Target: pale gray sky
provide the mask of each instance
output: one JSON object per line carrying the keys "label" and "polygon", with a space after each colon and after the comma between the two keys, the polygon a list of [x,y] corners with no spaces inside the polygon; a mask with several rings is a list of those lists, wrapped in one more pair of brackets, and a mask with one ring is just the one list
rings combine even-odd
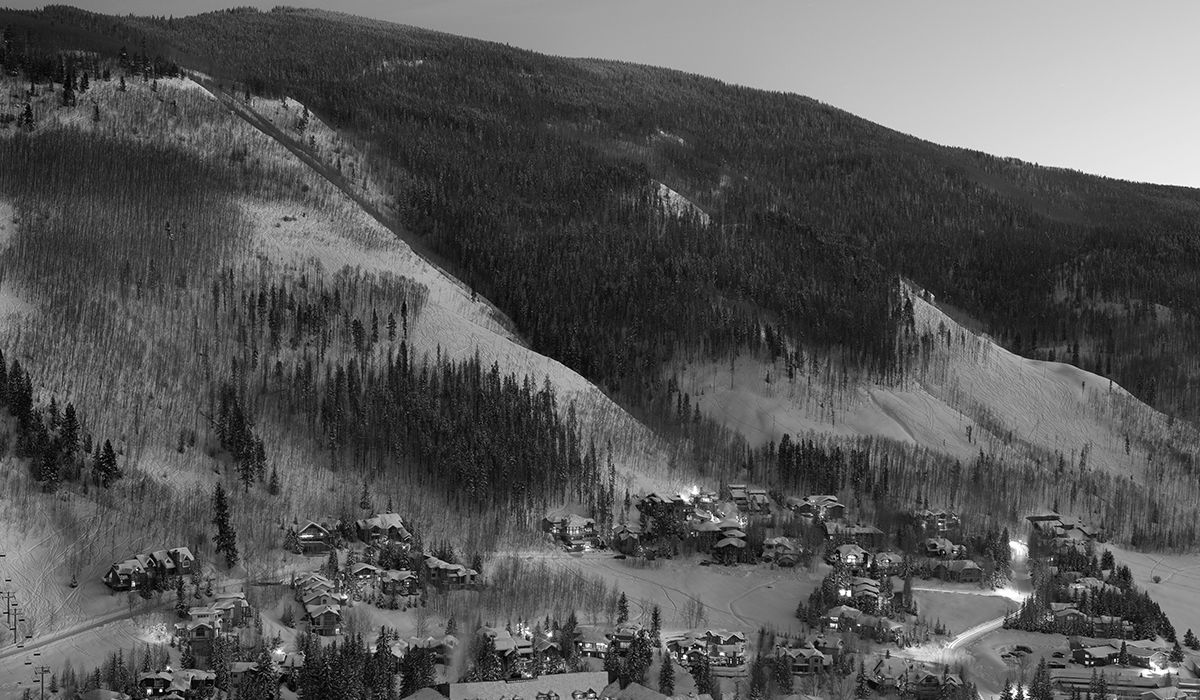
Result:
{"label": "pale gray sky", "polygon": [[[1200,1],[1158,0],[1154,3],[1102,0],[963,0],[883,2],[848,0],[386,0],[291,0],[290,5],[318,6],[502,42],[552,54],[612,58],[677,68],[751,86],[805,94],[901,131],[939,142],[1127,179],[1200,187],[1200,39]],[[81,0],[82,6],[102,12],[184,15],[234,5],[272,6],[279,3],[248,0]],[[15,0],[17,6],[32,7],[43,3]]]}

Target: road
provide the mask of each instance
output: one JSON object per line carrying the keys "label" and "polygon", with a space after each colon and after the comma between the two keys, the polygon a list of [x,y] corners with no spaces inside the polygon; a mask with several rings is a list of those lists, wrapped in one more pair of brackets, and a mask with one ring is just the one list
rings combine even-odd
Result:
{"label": "road", "polygon": [[947,649],[956,649],[975,639],[995,631],[1001,628],[1005,620],[1005,615],[991,620],[987,621],[962,632],[949,641],[946,646]]}

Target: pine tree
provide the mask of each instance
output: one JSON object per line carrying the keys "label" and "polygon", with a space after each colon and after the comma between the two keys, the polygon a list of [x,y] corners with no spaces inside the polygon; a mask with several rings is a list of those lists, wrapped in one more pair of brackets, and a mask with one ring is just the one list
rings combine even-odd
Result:
{"label": "pine tree", "polygon": [[368,512],[371,508],[371,503],[369,495],[368,486],[366,482],[363,482],[359,505],[360,509]]}
{"label": "pine tree", "polygon": [[664,656],[660,671],[658,682],[658,689],[660,693],[669,697],[674,695],[674,679],[675,675],[674,668],[674,664],[672,660],[672,655],[668,653]]}
{"label": "pine tree", "polygon": [[118,89],[121,93],[127,91],[127,86],[126,81],[124,75],[121,75],[119,81],[119,85]]}
{"label": "pine tree", "polygon": [[340,569],[337,551],[334,549],[330,549],[328,558],[323,570],[324,575],[331,579],[335,578],[338,574]]}
{"label": "pine tree", "polygon": [[1123,666],[1127,666],[1129,663],[1129,655],[1126,642],[1123,638],[1119,652],[1118,663]]}
{"label": "pine tree", "polygon": [[184,581],[181,576],[177,576],[175,580],[175,584],[176,600],[175,609],[178,617],[182,619],[187,617],[189,612],[189,607],[186,600],[184,585]]}
{"label": "pine tree", "polygon": [[656,648],[661,645],[661,608],[656,604],[652,607],[651,616],[650,632],[651,640]]}
{"label": "pine tree", "polygon": [[1176,640],[1173,644],[1172,648],[1169,654],[1169,660],[1176,663],[1184,661],[1184,654],[1178,640]]}
{"label": "pine tree", "polygon": [[277,469],[273,464],[271,471],[268,490],[271,495],[278,495],[280,492],[280,487]]}
{"label": "pine tree", "polygon": [[212,522],[217,527],[217,533],[213,538],[216,545],[216,552],[223,554],[227,567],[232,568],[239,562],[239,554],[236,542],[236,534],[229,520],[229,508],[224,489],[218,482],[214,490],[213,505],[214,516]]}
{"label": "pine tree", "polygon": [[867,680],[867,676],[864,663],[860,658],[858,672],[856,676],[855,685],[855,698],[862,700],[871,696],[871,692]]}
{"label": "pine tree", "polygon": [[185,643],[181,652],[180,662],[181,668],[188,669],[193,669],[197,667],[197,663],[193,652],[190,645]]}
{"label": "pine tree", "polygon": [[1200,642],[1190,628],[1185,633],[1183,640],[1184,645],[1193,650],[1200,650]]}
{"label": "pine tree", "polygon": [[303,549],[297,533],[294,527],[289,527],[286,533],[283,545],[283,550],[294,553],[303,553]]}
{"label": "pine tree", "polygon": [[629,609],[627,597],[623,591],[619,596],[617,610],[617,624],[626,623],[629,619]]}

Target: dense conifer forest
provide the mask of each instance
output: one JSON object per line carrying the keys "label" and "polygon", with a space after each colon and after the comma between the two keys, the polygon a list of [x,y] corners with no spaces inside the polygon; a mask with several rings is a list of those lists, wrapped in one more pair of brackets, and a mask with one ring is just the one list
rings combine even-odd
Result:
{"label": "dense conifer forest", "polygon": [[[551,58],[513,48],[324,12],[280,8],[272,12],[222,12],[181,19],[117,20],[59,8],[45,15],[122,45],[141,46],[212,74],[230,88],[294,96],[358,139],[392,190],[392,209],[403,224],[512,317],[538,349],[565,362],[639,408],[665,392],[657,370],[671,353],[700,349],[715,354],[744,345],[748,329],[767,324],[795,342],[833,352],[881,377],[895,371],[892,275],[903,274],[939,295],[1019,353],[1070,362],[1106,374],[1156,406],[1190,418],[1200,414],[1195,377],[1197,225],[1200,193],[1180,188],[1133,184],[930,144],[883,128],[803,97],[745,89],[678,72],[607,62]],[[712,219],[666,214],[654,202],[655,180],[691,197]],[[347,31],[354,41],[327,41]]]}

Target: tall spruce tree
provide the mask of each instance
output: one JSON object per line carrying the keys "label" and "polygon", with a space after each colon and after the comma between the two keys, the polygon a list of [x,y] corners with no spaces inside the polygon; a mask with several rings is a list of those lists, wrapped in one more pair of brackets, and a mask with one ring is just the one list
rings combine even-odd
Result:
{"label": "tall spruce tree", "polygon": [[239,562],[239,553],[236,541],[236,533],[230,522],[230,513],[225,491],[221,484],[217,483],[214,491],[213,502],[213,508],[214,516],[212,522],[217,527],[217,532],[213,539],[216,545],[216,552],[223,555],[227,567],[232,568]]}
{"label": "tall spruce tree", "polygon": [[674,664],[672,660],[672,655],[668,653],[663,658],[658,680],[658,689],[660,693],[669,697],[674,695],[675,681],[675,677]]}

